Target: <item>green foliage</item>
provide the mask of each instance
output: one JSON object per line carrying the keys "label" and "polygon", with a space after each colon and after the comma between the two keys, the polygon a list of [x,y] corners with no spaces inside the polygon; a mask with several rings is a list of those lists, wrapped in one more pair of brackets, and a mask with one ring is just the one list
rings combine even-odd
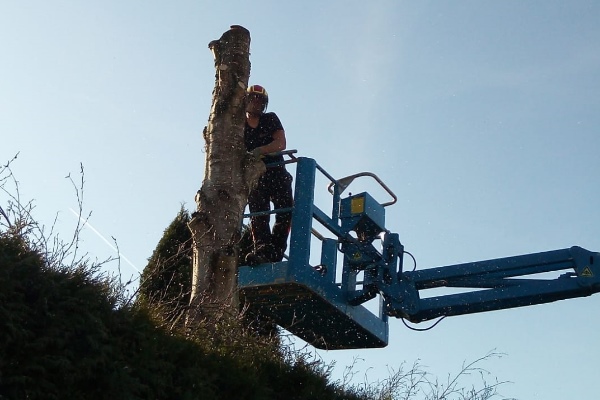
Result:
{"label": "green foliage", "polygon": [[142,274],[139,289],[139,295],[137,301],[147,305],[153,305],[160,308],[160,312],[166,321],[173,323],[179,320],[185,311],[190,299],[192,276],[192,237],[188,225],[191,216],[182,206],[176,217],[165,230],[163,236],[157,245]]}
{"label": "green foliage", "polygon": [[284,355],[276,343],[260,342],[255,336],[243,334],[236,326],[208,326],[204,331],[186,335],[178,331],[161,328],[166,325],[156,317],[157,313],[142,303],[127,306],[120,298],[115,282],[99,273],[96,267],[84,264],[74,268],[57,269],[49,266],[41,255],[31,250],[21,237],[0,233],[0,399],[265,399],[350,399],[357,398],[328,383],[327,374],[300,359]]}
{"label": "green foliage", "polygon": [[115,309],[116,299],[107,280],[94,275],[94,269],[83,265],[70,271],[59,271],[48,268],[40,255],[29,250],[21,238],[2,235],[0,239],[0,312],[0,392],[9,398],[58,398],[55,394],[65,387],[69,387],[76,393],[89,387],[96,387],[97,377],[95,372],[98,367],[110,361],[109,330],[106,319],[117,315]]}

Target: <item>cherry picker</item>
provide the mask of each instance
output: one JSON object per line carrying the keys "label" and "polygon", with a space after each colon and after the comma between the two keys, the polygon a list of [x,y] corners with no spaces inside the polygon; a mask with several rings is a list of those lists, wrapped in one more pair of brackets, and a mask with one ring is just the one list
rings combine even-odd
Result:
{"label": "cherry picker", "polygon": [[[292,209],[289,255],[282,262],[240,267],[238,281],[241,297],[251,313],[264,316],[315,347],[329,350],[386,347],[389,338],[388,317],[402,318],[415,323],[443,317],[533,305],[591,295],[600,291],[600,254],[576,246],[563,249],[421,270],[406,270],[404,259],[407,254],[397,234],[387,230],[385,222],[385,207],[394,204],[398,198],[375,174],[365,172],[338,179],[333,178],[314,159],[294,156],[295,150],[284,152],[291,158],[284,163],[296,163],[295,203]],[[371,177],[392,199],[380,204],[367,192],[341,197],[355,179],[362,176]],[[322,174],[329,183],[327,188],[332,196],[331,211],[325,212],[314,204],[316,173]],[[320,263],[311,266],[311,244],[315,239],[321,242]],[[423,291],[434,288],[453,288],[453,293],[424,298]],[[372,312],[365,303],[379,297],[377,312]],[[329,232],[328,237],[316,231],[312,225],[316,221]],[[561,274],[551,278],[539,278],[545,273]],[[342,265],[338,267],[339,257]]]}

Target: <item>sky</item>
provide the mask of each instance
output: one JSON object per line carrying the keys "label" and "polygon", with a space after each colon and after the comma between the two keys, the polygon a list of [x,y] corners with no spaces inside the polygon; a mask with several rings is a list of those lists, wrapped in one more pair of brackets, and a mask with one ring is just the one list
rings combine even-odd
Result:
{"label": "sky", "polygon": [[[21,199],[35,201],[35,219],[50,227],[56,217],[56,231],[67,239],[77,223],[77,197],[67,175],[79,179],[80,164],[85,172],[83,215],[92,214],[81,236],[81,247],[97,260],[116,255],[112,237],[119,244],[123,280],[136,277],[182,205],[193,211],[194,195],[202,183],[205,157],[201,132],[208,119],[214,82],[214,63],[207,45],[236,23],[251,31],[251,82],[265,86],[270,94],[269,109],[277,113],[285,128],[289,147],[315,160],[336,178],[368,170],[376,174],[398,195],[398,202],[386,209],[387,229],[399,233],[402,243],[416,258],[420,269],[577,246],[600,251],[599,177],[600,121],[600,3],[593,1],[327,1],[282,2],[270,1],[51,1],[25,0],[0,3],[0,162],[4,164],[18,154],[11,167],[18,181]],[[598,340],[600,299],[599,295],[544,305],[447,318],[428,332],[410,331],[398,320],[390,320],[390,344],[385,349],[353,351],[314,351],[317,357],[336,364],[332,377],[341,380],[345,367],[356,361],[356,381],[385,379],[391,369],[418,361],[442,381],[464,364],[495,350],[505,355],[481,365],[506,384],[499,389],[504,396],[526,399],[596,398],[600,347]],[[326,194],[316,197],[325,204]]]}

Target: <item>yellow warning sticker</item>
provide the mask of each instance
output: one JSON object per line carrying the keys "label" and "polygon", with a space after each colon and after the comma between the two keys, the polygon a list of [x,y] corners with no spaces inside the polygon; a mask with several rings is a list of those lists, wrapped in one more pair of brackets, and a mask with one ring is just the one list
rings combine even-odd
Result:
{"label": "yellow warning sticker", "polygon": [[354,214],[362,213],[364,212],[365,204],[365,198],[363,197],[356,197],[351,200],[351,213]]}
{"label": "yellow warning sticker", "polygon": [[581,273],[580,277],[585,277],[589,278],[593,277],[593,273],[589,267],[585,267]]}

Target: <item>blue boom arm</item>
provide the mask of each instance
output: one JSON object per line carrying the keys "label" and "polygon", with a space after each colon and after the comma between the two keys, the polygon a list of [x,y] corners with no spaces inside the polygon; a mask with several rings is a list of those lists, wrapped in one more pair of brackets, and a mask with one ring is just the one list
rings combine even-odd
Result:
{"label": "blue boom arm", "polygon": [[[403,272],[396,287],[383,287],[387,315],[405,318],[413,322],[419,322],[443,316],[450,316],[526,306],[591,295],[600,291],[600,255],[578,247],[538,253],[415,271]],[[473,291],[421,298],[420,294],[426,290],[440,287],[459,288]],[[564,271],[561,275],[555,278],[522,278],[527,276],[553,272]]]}

